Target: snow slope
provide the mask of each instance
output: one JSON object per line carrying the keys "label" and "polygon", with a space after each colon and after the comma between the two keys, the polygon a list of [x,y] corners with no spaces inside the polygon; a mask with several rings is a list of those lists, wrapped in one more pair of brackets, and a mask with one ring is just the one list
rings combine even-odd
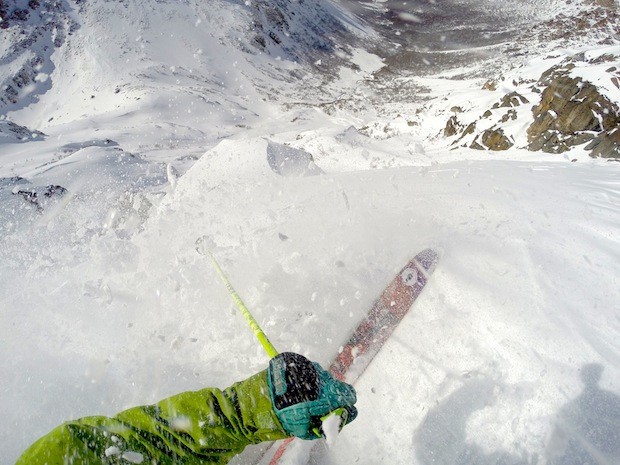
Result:
{"label": "snow slope", "polygon": [[[546,439],[554,429],[554,414],[583,391],[578,372],[591,362],[605,367],[600,387],[617,391],[619,377],[618,316],[618,166],[537,162],[458,162],[439,166],[292,177],[277,176],[268,166],[269,145],[261,139],[221,143],[194,165],[145,223],[142,233],[128,237],[112,229],[71,245],[74,229],[61,214],[46,225],[42,217],[31,229],[60,232],[49,238],[30,237],[30,255],[9,266],[3,256],[3,282],[11,292],[3,298],[2,328],[10,328],[1,377],[10,381],[2,398],[11,406],[2,439],[16,451],[63,419],[98,412],[107,413],[202,385],[226,385],[264,367],[266,359],[204,258],[194,251],[195,240],[206,235],[216,245],[213,249],[258,319],[280,349],[295,350],[326,364],[395,271],[418,250],[431,244],[444,250],[441,263],[427,290],[358,385],[360,416],[329,450],[322,450],[317,463],[414,463],[455,463],[456,454],[467,454],[461,463],[499,463],[489,457],[510,456],[531,464],[535,456],[547,457]],[[601,426],[593,437],[616,455],[614,431]],[[610,395],[596,411],[615,410],[619,399]],[[246,162],[230,176],[231,163],[246,156]],[[13,255],[20,248],[11,244],[5,249]],[[78,211],[80,200],[74,199],[70,210]]]}
{"label": "snow slope", "polygon": [[[326,95],[314,87],[323,78],[307,68],[266,53],[252,56],[211,35],[213,19],[190,17],[199,3],[182,3],[193,11],[164,4],[155,11],[148,2],[125,2],[120,17],[109,2],[90,1],[74,38],[91,53],[71,53],[69,41],[55,52],[60,57],[50,79],[68,86],[50,88],[36,104],[7,115],[14,123],[42,130],[48,137],[16,144],[0,142],[0,357],[1,463],[11,463],[35,439],[66,419],[95,414],[112,414],[130,406],[152,402],[184,390],[228,385],[266,367],[267,359],[207,261],[193,249],[198,238],[207,242],[277,349],[299,351],[326,366],[394,273],[421,248],[436,247],[443,255],[428,287],[357,385],[360,415],[328,448],[319,442],[310,463],[534,464],[620,463],[620,398],[619,287],[620,265],[620,164],[591,159],[575,148],[567,158],[512,149],[500,156],[462,148],[447,150],[447,142],[436,137],[444,115],[436,106],[386,100],[385,107],[325,107]],[[373,92],[367,85],[381,65],[379,59],[358,48],[338,65],[322,90],[347,99],[347,92]],[[425,81],[440,96],[479,97],[480,83],[434,76]],[[219,1],[213,21],[242,21],[245,3]],[[179,50],[159,35],[163,24],[190,44]],[[235,463],[254,463],[261,448],[249,448]],[[310,76],[304,81],[279,81],[292,69]],[[128,51],[128,59],[104,58],[108,49]],[[47,185],[62,185],[68,192],[45,196]],[[89,39],[88,30],[101,26],[101,40]],[[84,76],[72,73],[78,65],[86,68]],[[294,453],[287,463],[304,463]],[[201,41],[204,54],[192,56]],[[106,26],[119,21],[114,35]]]}

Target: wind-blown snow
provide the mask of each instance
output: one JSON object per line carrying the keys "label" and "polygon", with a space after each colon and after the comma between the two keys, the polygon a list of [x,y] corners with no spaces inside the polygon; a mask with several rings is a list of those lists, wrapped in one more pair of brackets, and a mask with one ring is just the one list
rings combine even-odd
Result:
{"label": "wind-blown snow", "polygon": [[[146,12],[147,2],[128,2],[117,33],[98,37],[129,44],[126,58],[104,62],[105,42],[87,38],[89,28],[114,20],[111,3],[93,1],[75,41],[92,47],[91,54],[72,54],[69,45],[56,51],[59,58],[46,83],[55,83],[37,104],[7,115],[14,123],[42,130],[48,137],[21,143],[0,143],[0,397],[2,458],[11,464],[31,442],[65,420],[87,415],[106,414],[205,386],[225,387],[266,367],[268,360],[206,259],[195,251],[196,240],[204,237],[241,296],[278,350],[295,350],[326,366],[393,275],[419,250],[433,246],[442,253],[439,265],[423,294],[357,384],[359,417],[343,429],[330,449],[321,443],[310,453],[311,463],[408,464],[576,464],[595,459],[601,465],[620,461],[620,282],[620,164],[591,159],[579,148],[564,157],[512,149],[503,156],[464,149],[448,150],[436,136],[444,115],[434,107],[387,101],[384,108],[327,111],[312,86],[318,81],[303,66],[258,54],[253,58],[202,28],[209,21],[230,21],[221,1],[214,17],[188,18],[190,10],[168,6]],[[362,84],[384,65],[380,59],[356,46],[328,86],[338,92],[353,88],[370,93]],[[420,80],[456,103],[479,97],[480,82],[456,81],[436,76]],[[309,73],[305,84],[282,83],[284,108],[263,99],[290,70]],[[67,193],[49,196],[39,209],[27,192],[42,196],[47,185],[65,186]],[[160,34],[179,34],[187,47],[179,51]],[[261,451],[251,448],[234,463],[253,463]],[[237,8],[230,24],[239,26],[246,13]],[[101,98],[91,99],[89,85],[100,85]],[[135,30],[131,17],[153,20]],[[290,456],[288,463],[302,463],[303,449]],[[83,64],[89,70],[82,77],[71,72]],[[303,106],[292,95],[307,97]]]}

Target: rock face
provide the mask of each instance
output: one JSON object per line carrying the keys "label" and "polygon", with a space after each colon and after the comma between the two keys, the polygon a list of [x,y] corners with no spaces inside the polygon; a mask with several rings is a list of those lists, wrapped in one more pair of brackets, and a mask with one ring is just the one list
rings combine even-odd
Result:
{"label": "rock face", "polygon": [[15,142],[24,142],[29,140],[45,138],[45,134],[39,131],[34,131],[22,126],[20,126],[8,120],[0,120],[0,144],[4,142],[14,143]]}
{"label": "rock face", "polygon": [[[0,0],[0,30],[5,39],[0,45],[0,62],[16,64],[14,70],[0,77],[0,111],[12,106],[20,105],[20,101],[25,95],[36,98],[36,93],[31,92],[28,87],[33,84],[41,73],[48,75],[53,71],[54,65],[51,57],[57,47],[61,46],[65,41],[66,37],[76,25],[67,11],[68,6],[59,0],[49,0],[42,3],[38,0],[20,1]],[[21,105],[26,105],[30,102],[23,102]],[[46,86],[39,86],[44,90]]]}
{"label": "rock face", "polygon": [[[500,96],[491,106],[476,109],[479,116],[472,120],[472,115],[454,111],[442,132],[445,137],[454,138],[452,145],[482,150],[503,151],[516,145],[529,150],[560,154],[580,145],[594,157],[620,158],[620,110],[619,105],[620,75],[619,56],[609,53],[595,52],[590,54],[586,52],[567,58],[544,72],[538,80],[528,79],[519,82],[513,81],[511,85],[515,90]],[[499,86],[490,86],[486,83],[482,89],[496,93]],[[531,107],[530,98],[535,103]]]}
{"label": "rock face", "polygon": [[520,106],[520,105],[529,103],[529,100],[517,92],[511,92],[501,98],[500,102],[493,105],[492,109],[503,108],[510,108]]}
{"label": "rock face", "polygon": [[446,125],[443,132],[446,137],[459,136],[453,143],[454,146],[463,146],[479,150],[501,151],[509,149],[515,145],[514,137],[506,132],[502,126],[506,123],[517,119],[516,107],[529,103],[528,99],[515,90],[503,96],[488,109],[475,121],[469,124],[461,123],[457,114],[451,116]]}
{"label": "rock face", "polygon": [[40,4],[40,0],[29,0],[26,6],[20,7],[15,4],[11,6],[9,0],[0,0],[0,17],[2,20],[0,23],[0,29],[7,29],[12,22],[23,22],[27,20],[31,13],[33,11],[39,8]]}
{"label": "rock face", "polygon": [[620,128],[616,128],[612,130],[599,133],[585,148],[587,150],[591,150],[591,156],[595,157],[612,158],[620,158]]}
{"label": "rock face", "polygon": [[[499,151],[506,150],[513,146],[514,142],[507,136],[501,128],[486,129],[480,136],[479,140],[482,147],[488,149],[492,151]],[[472,145],[477,143],[478,139],[475,139]]]}
{"label": "rock face", "polygon": [[607,147],[615,139],[608,137],[609,133],[617,129],[620,123],[620,112],[617,106],[600,93],[599,89],[591,83],[570,75],[570,71],[575,66],[556,67],[543,74],[539,83],[547,85],[542,94],[540,103],[532,108],[534,121],[527,130],[529,150],[540,150],[550,153],[560,153],[604,135],[605,142],[594,156],[614,156],[613,153],[617,153],[617,148],[608,152],[602,151],[603,147]]}
{"label": "rock face", "polygon": [[304,1],[292,2],[288,0],[256,0],[249,3],[254,16],[252,27],[254,32],[253,45],[262,52],[278,55],[299,62],[312,63],[319,59],[328,60],[339,47],[338,43],[343,42],[345,38],[350,41],[353,37],[340,18],[340,12],[327,2],[307,2],[300,8]]}

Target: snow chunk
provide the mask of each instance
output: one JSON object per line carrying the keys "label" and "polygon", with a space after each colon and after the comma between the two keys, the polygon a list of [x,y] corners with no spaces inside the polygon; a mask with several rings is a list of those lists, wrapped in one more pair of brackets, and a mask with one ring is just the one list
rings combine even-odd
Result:
{"label": "snow chunk", "polygon": [[269,142],[267,149],[267,158],[269,165],[274,172],[285,177],[298,177],[318,175],[324,173],[314,162],[312,155],[308,152],[285,145]]}
{"label": "snow chunk", "polygon": [[104,452],[106,457],[109,457],[115,455],[119,455],[121,451],[120,450],[117,446],[112,446],[110,447],[106,448]]}
{"label": "snow chunk", "polygon": [[131,451],[127,451],[122,454],[122,458],[127,461],[131,463],[138,464],[142,463],[144,460],[144,456],[141,454],[137,452]]}
{"label": "snow chunk", "polygon": [[323,420],[322,424],[322,428],[325,438],[327,445],[331,447],[334,443],[340,431],[341,427],[341,419],[340,415],[332,414]]}
{"label": "snow chunk", "polygon": [[177,416],[171,420],[170,424],[173,430],[180,431],[188,431],[191,429],[192,425],[190,418],[186,416]]}
{"label": "snow chunk", "polygon": [[410,13],[401,12],[398,15],[400,19],[406,22],[417,23],[422,23],[422,19],[420,17]]}

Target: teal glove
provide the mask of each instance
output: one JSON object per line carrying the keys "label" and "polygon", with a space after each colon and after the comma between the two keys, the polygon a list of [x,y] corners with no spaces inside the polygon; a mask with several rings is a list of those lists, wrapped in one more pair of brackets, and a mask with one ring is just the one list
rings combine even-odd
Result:
{"label": "teal glove", "polygon": [[298,354],[289,352],[280,354],[270,361],[267,378],[270,390],[270,394],[275,413],[286,432],[294,436],[304,439],[317,439],[324,436],[322,430],[322,422],[331,412],[341,416],[341,428],[355,419],[357,415],[357,410],[354,406],[356,399],[355,389],[351,385],[337,380],[319,365]]}

